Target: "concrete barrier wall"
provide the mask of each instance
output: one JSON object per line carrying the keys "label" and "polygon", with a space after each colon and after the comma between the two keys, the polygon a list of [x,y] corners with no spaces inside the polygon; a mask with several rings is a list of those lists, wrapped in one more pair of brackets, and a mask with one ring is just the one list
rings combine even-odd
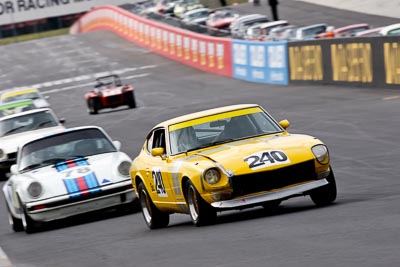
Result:
{"label": "concrete barrier wall", "polygon": [[322,84],[400,89],[400,36],[389,37],[343,38],[312,40],[293,42],[255,42],[208,36],[199,34],[146,19],[114,6],[102,6],[93,9],[78,20],[70,29],[70,34],[100,30],[110,30],[135,43],[166,57],[201,70],[216,74],[253,82],[273,84]]}

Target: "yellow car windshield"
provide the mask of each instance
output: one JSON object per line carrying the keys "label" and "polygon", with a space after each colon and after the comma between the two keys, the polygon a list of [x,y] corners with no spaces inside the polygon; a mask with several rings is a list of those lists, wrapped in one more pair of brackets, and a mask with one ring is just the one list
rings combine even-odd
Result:
{"label": "yellow car windshield", "polygon": [[172,155],[212,146],[219,144],[241,139],[246,138],[274,133],[283,131],[282,129],[271,117],[258,107],[244,109],[215,114],[175,124],[169,127],[170,147]]}

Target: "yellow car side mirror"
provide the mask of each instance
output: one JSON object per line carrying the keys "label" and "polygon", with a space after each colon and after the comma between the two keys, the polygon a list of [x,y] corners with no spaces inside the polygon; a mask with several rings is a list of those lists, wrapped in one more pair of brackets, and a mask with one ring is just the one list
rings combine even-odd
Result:
{"label": "yellow car side mirror", "polygon": [[289,121],[285,119],[286,120],[283,120],[279,121],[279,125],[286,130],[290,125],[290,122]]}
{"label": "yellow car side mirror", "polygon": [[164,152],[164,148],[160,147],[156,148],[153,148],[151,152],[152,156],[163,156]]}

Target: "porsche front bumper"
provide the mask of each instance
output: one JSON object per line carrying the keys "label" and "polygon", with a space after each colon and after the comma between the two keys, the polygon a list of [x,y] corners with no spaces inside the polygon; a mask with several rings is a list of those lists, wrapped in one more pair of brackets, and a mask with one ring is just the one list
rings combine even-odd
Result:
{"label": "porsche front bumper", "polygon": [[136,196],[133,188],[131,188],[109,194],[104,194],[99,196],[95,196],[79,201],[69,201],[66,199],[60,200],[60,198],[53,199],[32,203],[27,203],[26,206],[29,216],[34,220],[44,222],[51,221],[93,211],[114,207],[125,204],[131,203],[135,200]]}

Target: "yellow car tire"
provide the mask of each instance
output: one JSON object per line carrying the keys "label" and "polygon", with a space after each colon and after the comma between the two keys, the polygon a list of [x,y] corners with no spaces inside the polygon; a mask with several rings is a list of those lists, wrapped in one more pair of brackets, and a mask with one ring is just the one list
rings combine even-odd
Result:
{"label": "yellow car tire", "polygon": [[310,192],[310,196],[315,205],[320,206],[325,206],[330,204],[336,200],[337,194],[337,190],[335,178],[332,170],[331,169],[329,176],[326,178],[329,183],[329,184],[313,190]]}
{"label": "yellow car tire", "polygon": [[186,184],[186,195],[187,203],[189,210],[189,214],[191,218],[194,225],[197,226],[201,226],[210,225],[215,223],[217,218],[216,210],[210,205],[202,199],[202,198],[193,184],[189,180]]}
{"label": "yellow car tire", "polygon": [[150,229],[157,229],[166,227],[169,223],[169,214],[167,213],[162,212],[155,206],[142,182],[138,185],[139,199],[143,216],[145,221],[147,225]]}

